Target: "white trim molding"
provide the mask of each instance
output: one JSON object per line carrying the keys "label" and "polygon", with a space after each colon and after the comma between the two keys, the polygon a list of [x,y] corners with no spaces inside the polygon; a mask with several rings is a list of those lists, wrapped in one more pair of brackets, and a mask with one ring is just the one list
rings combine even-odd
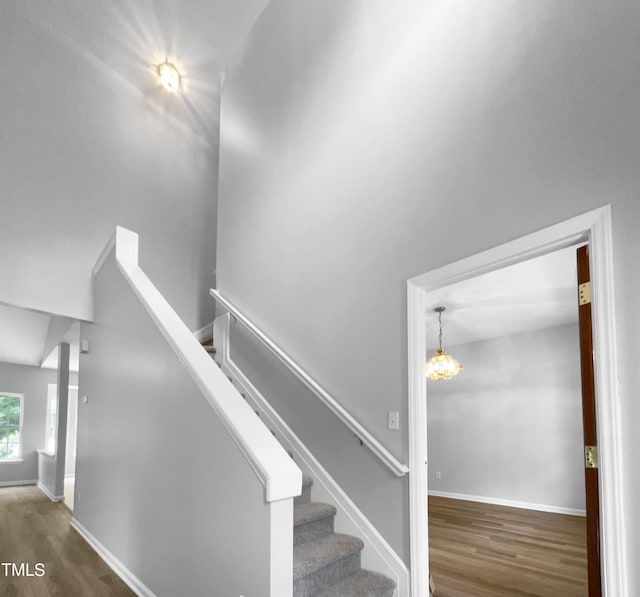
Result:
{"label": "white trim molding", "polygon": [[73,516],[70,524],[96,552],[105,562],[131,589],[137,595],[141,597],[156,597],[154,593],[114,555],[85,527]]}
{"label": "white trim molding", "polygon": [[194,337],[200,342],[212,337],[213,331],[213,322],[207,324],[203,327],[193,332]]}
{"label": "white trim molding", "polygon": [[604,597],[628,597],[624,535],[625,531],[622,486],[619,399],[617,377],[613,272],[613,248],[611,226],[611,208],[607,205],[507,243],[415,277],[407,281],[408,319],[408,343],[410,474],[411,531],[410,542],[413,597],[428,597],[428,563],[427,462],[427,437],[426,384],[424,378],[424,359],[426,354],[424,297],[427,292],[583,242],[590,244],[590,254],[596,395],[596,410],[600,467],[600,501],[602,588]]}
{"label": "white trim molding", "polygon": [[217,352],[216,356],[223,372],[233,378],[235,384],[254,409],[260,412],[260,416],[275,433],[277,439],[293,457],[303,472],[314,479],[313,492],[315,501],[323,501],[336,505],[335,530],[342,533],[356,535],[364,541],[365,547],[362,553],[362,567],[387,575],[397,582],[396,597],[409,597],[409,571],[403,561],[356,505],[349,497],[251,382],[232,359],[229,338],[231,314],[225,313],[214,320],[214,335]]}
{"label": "white trim molding", "polygon": [[56,496],[52,493],[50,491],[42,482],[38,481],[37,482],[37,487],[53,502],[58,502],[64,499],[64,495]]}
{"label": "white trim molding", "polygon": [[294,541],[294,531],[292,522],[294,515],[294,504],[293,499],[284,499],[269,503],[271,529],[278,529],[278,532],[270,532],[270,597],[293,597],[293,560],[291,548]]}
{"label": "white trim molding", "polygon": [[586,509],[578,509],[552,505],[528,502],[506,499],[441,491],[429,490],[427,495],[431,496],[457,500],[474,502],[508,507],[513,508],[531,510],[550,513],[584,517],[586,514]]}
{"label": "white trim molding", "polygon": [[130,287],[200,390],[203,396],[224,426],[265,488],[265,498],[269,502],[293,497],[301,493],[302,474],[268,430],[243,400],[231,383],[214,364],[209,355],[138,265],[138,234],[118,226],[114,234],[115,240],[110,240],[94,269],[94,275],[98,275],[100,269],[111,252],[115,250],[115,263]]}
{"label": "white trim molding", "polygon": [[31,480],[27,480],[5,481],[0,481],[0,487],[22,486],[33,485],[37,485],[38,481],[36,478]]}
{"label": "white trim molding", "polygon": [[425,330],[424,319],[424,293],[409,281],[407,289],[408,310],[407,315],[408,337],[408,383],[409,461],[410,561],[411,579],[411,597],[429,597],[428,538],[428,506],[427,491],[428,485],[427,452],[427,437],[426,380],[424,372],[424,364],[426,352],[426,335],[417,330]]}
{"label": "white trim molding", "polygon": [[270,571],[273,586],[278,588],[276,597],[291,597],[292,586],[290,582],[292,569],[293,545],[291,538],[292,529],[281,524],[287,512],[293,510],[293,498],[302,492],[302,473],[266,427],[240,395],[238,391],[216,365],[200,343],[138,265],[138,234],[118,226],[112,239],[94,267],[94,275],[99,277],[102,266],[107,263],[115,265],[147,313],[196,385],[207,402],[241,452],[248,466],[256,476],[264,488],[264,497],[271,509],[271,545],[278,548],[278,555],[271,554]]}

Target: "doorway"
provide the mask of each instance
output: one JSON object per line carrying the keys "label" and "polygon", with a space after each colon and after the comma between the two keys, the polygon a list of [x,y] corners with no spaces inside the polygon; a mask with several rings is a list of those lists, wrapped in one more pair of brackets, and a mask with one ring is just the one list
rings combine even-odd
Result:
{"label": "doorway", "polygon": [[408,280],[408,357],[409,379],[410,463],[410,485],[411,533],[410,537],[412,594],[421,597],[428,597],[428,561],[428,537],[425,531],[428,527],[427,496],[428,489],[427,412],[427,386],[424,373],[426,297],[428,292],[437,289],[580,243],[589,243],[591,250],[595,370],[597,389],[595,397],[599,444],[602,448],[600,463],[600,505],[601,535],[600,542],[603,577],[602,594],[608,597],[624,597],[624,578],[622,554],[619,457],[619,427],[615,356],[610,207],[606,206],[495,248]]}
{"label": "doorway", "polygon": [[[432,572],[438,597],[524,594],[587,597],[586,510],[576,264],[576,247],[572,246],[425,293],[428,359],[439,347],[439,318],[443,324],[442,344],[446,353],[461,363],[464,371],[448,380],[427,380],[429,479],[429,537]],[[446,308],[438,317],[435,309]]]}

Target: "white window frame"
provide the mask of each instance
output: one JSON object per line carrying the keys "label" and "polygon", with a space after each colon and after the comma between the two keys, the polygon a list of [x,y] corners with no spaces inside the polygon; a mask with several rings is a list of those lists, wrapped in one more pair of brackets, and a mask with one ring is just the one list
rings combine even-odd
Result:
{"label": "white window frame", "polygon": [[17,456],[11,457],[0,457],[0,463],[14,462],[18,462],[22,461],[23,444],[22,446],[23,438],[22,433],[23,429],[24,413],[24,394],[13,392],[8,392],[0,391],[0,396],[6,397],[19,398],[20,402],[20,420],[18,430],[18,452]]}

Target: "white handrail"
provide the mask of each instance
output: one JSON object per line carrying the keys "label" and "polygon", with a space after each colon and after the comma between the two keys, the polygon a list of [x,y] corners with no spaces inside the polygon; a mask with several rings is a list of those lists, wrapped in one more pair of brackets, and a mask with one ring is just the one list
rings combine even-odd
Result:
{"label": "white handrail", "polygon": [[291,371],[310,389],[320,398],[323,402],[358,438],[367,447],[397,476],[401,477],[409,473],[409,468],[398,460],[366,429],[320,385],[290,357],[257,327],[216,289],[210,289],[210,294],[222,305],[277,357]]}
{"label": "white handrail", "polygon": [[99,270],[115,246],[115,260],[118,268],[156,325],[201,391],[203,396],[222,422],[265,488],[266,500],[272,502],[293,497],[301,493],[302,473],[270,432],[241,397],[238,392],[205,351],[184,323],[138,265],[138,234],[118,226],[114,236],[94,267],[94,275]]}

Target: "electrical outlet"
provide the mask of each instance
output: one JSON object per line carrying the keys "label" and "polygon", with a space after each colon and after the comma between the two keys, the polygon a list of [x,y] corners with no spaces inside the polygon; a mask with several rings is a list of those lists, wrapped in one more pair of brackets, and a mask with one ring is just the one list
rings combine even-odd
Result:
{"label": "electrical outlet", "polygon": [[397,411],[389,411],[388,414],[388,429],[391,430],[399,430],[399,412]]}
{"label": "electrical outlet", "polygon": [[435,473],[435,479],[437,480],[441,479],[441,472],[439,471]]}

